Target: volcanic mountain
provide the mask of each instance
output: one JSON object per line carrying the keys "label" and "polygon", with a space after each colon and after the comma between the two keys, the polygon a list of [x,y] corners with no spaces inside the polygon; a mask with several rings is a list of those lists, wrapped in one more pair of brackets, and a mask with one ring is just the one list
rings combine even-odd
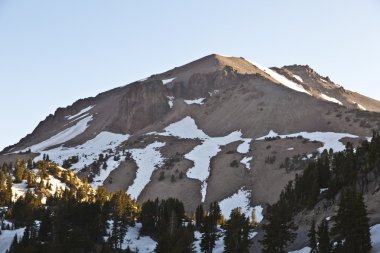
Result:
{"label": "volcanic mountain", "polygon": [[253,209],[260,221],[265,204],[275,202],[284,186],[293,179],[309,158],[315,157],[325,149],[343,150],[347,141],[356,144],[372,135],[372,131],[380,128],[380,102],[348,90],[320,75],[308,66],[298,65],[285,66],[281,68],[267,68],[240,57],[226,57],[213,54],[190,63],[127,85],[107,91],[91,98],[82,99],[67,107],[58,109],[38,125],[35,130],[17,143],[2,150],[0,162],[30,158],[38,160],[47,155],[53,161],[76,172],[79,177],[87,177],[94,188],[102,184],[111,191],[124,190],[141,203],[149,199],[175,197],[184,202],[187,212],[192,213],[201,202],[206,206],[215,201],[220,203],[223,214],[228,216],[232,208],[239,207],[250,216]]}

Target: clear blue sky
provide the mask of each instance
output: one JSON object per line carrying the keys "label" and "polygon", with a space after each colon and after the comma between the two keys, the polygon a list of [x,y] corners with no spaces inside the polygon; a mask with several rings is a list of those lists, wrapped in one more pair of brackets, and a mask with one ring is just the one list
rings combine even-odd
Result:
{"label": "clear blue sky", "polygon": [[376,0],[317,0],[313,1],[297,0],[234,1],[220,0],[193,0],[189,1],[149,0],[130,1],[126,0],[99,1],[95,0],[67,0],[63,1],[41,0],[0,0],[0,149],[17,141],[35,128],[37,124],[58,107],[65,107],[78,99],[94,95],[98,93],[171,68],[212,53],[245,57],[267,66],[279,66],[291,64],[308,64],[323,75],[328,75],[331,79],[349,89],[380,99],[380,2]]}

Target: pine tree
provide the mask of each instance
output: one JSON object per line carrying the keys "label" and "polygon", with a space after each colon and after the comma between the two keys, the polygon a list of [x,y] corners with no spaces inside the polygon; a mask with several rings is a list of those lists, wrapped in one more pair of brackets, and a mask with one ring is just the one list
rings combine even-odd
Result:
{"label": "pine tree", "polygon": [[342,192],[337,215],[334,217],[335,225],[332,230],[338,244],[337,249],[347,253],[370,253],[372,248],[371,243],[369,221],[362,194],[357,191],[355,187],[352,187]]}
{"label": "pine tree", "polygon": [[329,233],[329,228],[327,220],[323,220],[319,227],[318,228],[317,237],[318,235],[318,253],[331,253],[331,245]]}
{"label": "pine tree", "polygon": [[313,219],[308,235],[309,239],[309,243],[308,245],[310,249],[310,253],[318,253],[317,242],[315,226],[315,222]]}
{"label": "pine tree", "polygon": [[204,219],[204,213],[203,206],[202,204],[200,205],[196,208],[195,214],[195,218],[196,226],[199,230],[200,229],[203,223]]}
{"label": "pine tree", "polygon": [[245,217],[245,215],[241,213],[240,209],[234,209],[231,213],[230,218],[225,224],[224,253],[249,253],[249,248],[251,243],[249,239],[249,236],[251,229],[249,218]]}
{"label": "pine tree", "polygon": [[202,252],[207,253],[212,253],[213,250],[216,244],[216,240],[220,237],[219,236],[216,226],[214,224],[214,220],[213,216],[209,214],[210,215],[205,216],[201,229],[202,235],[200,244],[201,250]]}
{"label": "pine tree", "polygon": [[262,226],[265,233],[263,238],[260,242],[263,246],[263,253],[286,253],[285,249],[288,244],[294,241],[296,235],[294,232],[296,228],[293,222],[292,208],[287,201],[279,199],[281,200],[273,205],[268,205],[266,218],[268,222]]}

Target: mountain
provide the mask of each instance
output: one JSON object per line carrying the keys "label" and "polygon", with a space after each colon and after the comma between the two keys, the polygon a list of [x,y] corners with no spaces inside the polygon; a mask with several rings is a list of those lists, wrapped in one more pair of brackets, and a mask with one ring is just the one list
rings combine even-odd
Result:
{"label": "mountain", "polygon": [[277,201],[281,191],[308,162],[307,158],[314,158],[325,149],[343,150],[347,142],[352,142],[355,146],[363,140],[372,136],[372,131],[380,129],[380,102],[346,89],[319,74],[308,66],[294,65],[277,68],[267,68],[242,58],[221,56],[213,54],[169,71],[99,94],[95,97],[82,99],[67,107],[58,109],[38,125],[33,132],[14,145],[8,147],[1,152],[0,162],[11,161],[19,158],[40,160],[48,154],[49,159],[75,172],[81,178],[88,178],[93,188],[103,185],[110,191],[124,190],[141,203],[149,199],[174,197],[183,201],[187,213],[193,213],[200,202],[207,206],[214,201],[220,202],[223,215],[228,216],[233,207],[241,207],[246,214],[251,215],[254,207],[257,218],[265,214],[265,205]]}

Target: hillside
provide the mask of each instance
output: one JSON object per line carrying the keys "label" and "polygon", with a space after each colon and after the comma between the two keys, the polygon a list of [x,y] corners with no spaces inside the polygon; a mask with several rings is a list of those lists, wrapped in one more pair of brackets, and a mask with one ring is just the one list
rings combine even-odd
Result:
{"label": "hillside", "polygon": [[[38,125],[33,132],[15,144],[4,149],[0,156],[0,163],[30,158],[38,161],[48,156],[50,160],[77,174],[79,178],[86,178],[94,189],[103,185],[110,191],[125,191],[140,203],[157,198],[164,199],[171,197],[181,200],[187,213],[194,213],[199,203],[207,207],[213,202],[221,204],[223,214],[227,217],[233,208],[239,207],[247,214],[251,214],[254,207],[257,216],[265,215],[265,205],[275,203],[285,185],[304,169],[311,159],[319,156],[324,149],[338,151],[344,150],[346,143],[351,142],[355,146],[372,136],[372,131],[380,129],[380,102],[348,90],[319,74],[308,66],[294,65],[277,68],[267,68],[242,58],[210,55],[193,62],[124,86],[100,94],[95,97],[80,100],[65,108],[59,108]],[[296,246],[303,246],[305,238],[301,238]],[[378,222],[377,218],[371,218],[371,224]]]}

